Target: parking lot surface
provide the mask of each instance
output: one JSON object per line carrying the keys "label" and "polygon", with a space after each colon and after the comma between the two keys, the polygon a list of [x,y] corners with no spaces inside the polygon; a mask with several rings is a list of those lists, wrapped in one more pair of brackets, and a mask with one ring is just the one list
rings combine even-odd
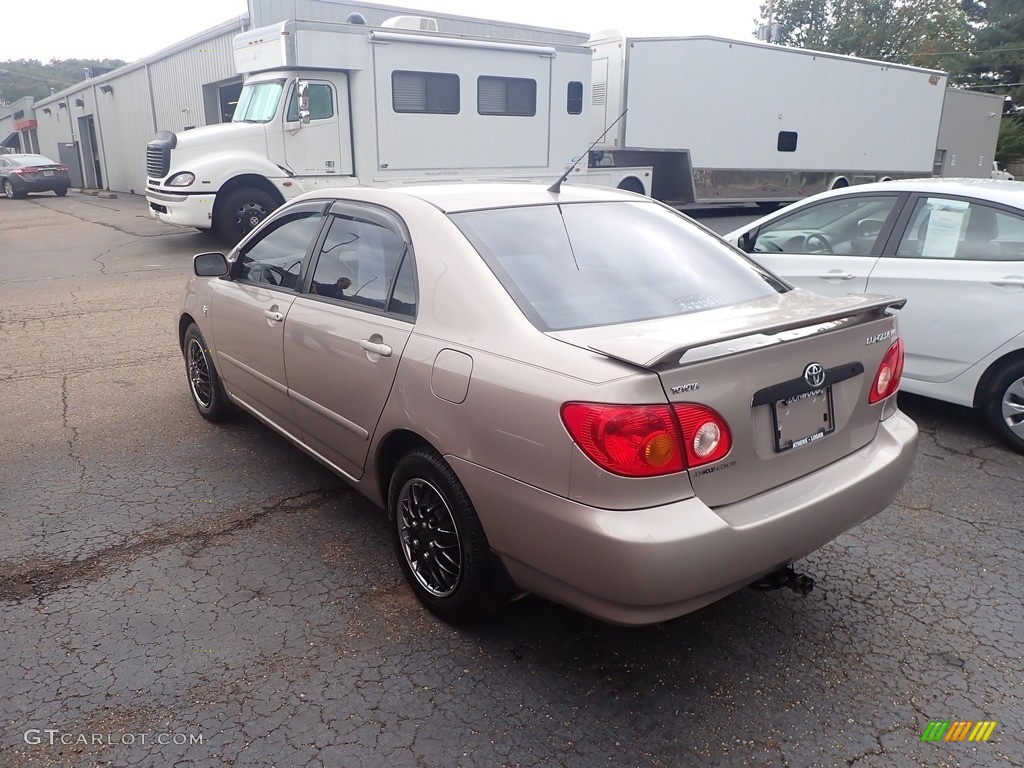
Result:
{"label": "parking lot surface", "polygon": [[[104,200],[75,194],[0,201],[0,500],[4,535],[0,543],[0,766],[325,766],[836,766],[1024,766],[1024,575],[1022,571],[1024,458],[998,445],[975,413],[949,405],[905,396],[900,404],[923,429],[912,479],[890,509],[796,565],[817,582],[811,595],[745,590],[677,621],[636,630],[608,626],[529,596],[473,627],[454,628],[430,616],[411,596],[397,568],[383,514],[311,459],[246,415],[218,427],[201,420],[190,401],[174,329],[175,301],[197,251],[223,249],[214,239],[151,221],[139,197]],[[932,721],[996,723],[987,741],[921,740]]]}

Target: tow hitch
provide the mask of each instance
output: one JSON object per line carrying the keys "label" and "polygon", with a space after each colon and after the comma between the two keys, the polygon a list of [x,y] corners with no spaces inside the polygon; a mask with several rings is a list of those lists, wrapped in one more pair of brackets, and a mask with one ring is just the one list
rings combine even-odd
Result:
{"label": "tow hitch", "polygon": [[767,574],[757,581],[749,585],[753,589],[760,591],[771,591],[780,589],[785,587],[805,596],[813,590],[814,582],[812,578],[803,574],[798,574],[790,565]]}

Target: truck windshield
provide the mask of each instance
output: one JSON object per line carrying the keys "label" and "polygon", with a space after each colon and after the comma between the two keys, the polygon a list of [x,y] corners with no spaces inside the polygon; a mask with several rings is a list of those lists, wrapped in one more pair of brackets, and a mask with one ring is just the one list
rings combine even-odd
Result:
{"label": "truck windshield", "polygon": [[278,80],[243,85],[236,108],[231,122],[263,123],[268,122],[275,116],[284,87],[284,80]]}

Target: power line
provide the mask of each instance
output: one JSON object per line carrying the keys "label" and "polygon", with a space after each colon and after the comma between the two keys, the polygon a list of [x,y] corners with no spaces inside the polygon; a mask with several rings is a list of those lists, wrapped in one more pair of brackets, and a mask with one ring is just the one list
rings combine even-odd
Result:
{"label": "power line", "polygon": [[969,55],[987,53],[1010,52],[1015,52],[1024,51],[1024,47],[1001,47],[1001,48],[977,50],[949,51],[945,52],[936,52],[932,53],[928,52],[914,53],[909,54],[910,57],[923,57],[942,56],[965,55]]}

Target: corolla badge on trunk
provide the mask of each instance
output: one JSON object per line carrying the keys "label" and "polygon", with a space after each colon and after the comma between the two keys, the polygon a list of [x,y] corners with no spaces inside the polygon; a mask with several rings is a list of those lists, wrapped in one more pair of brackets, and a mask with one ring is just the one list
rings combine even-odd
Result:
{"label": "corolla badge on trunk", "polygon": [[820,363],[814,362],[807,365],[804,371],[803,377],[809,386],[817,388],[823,384],[825,379],[825,370]]}

